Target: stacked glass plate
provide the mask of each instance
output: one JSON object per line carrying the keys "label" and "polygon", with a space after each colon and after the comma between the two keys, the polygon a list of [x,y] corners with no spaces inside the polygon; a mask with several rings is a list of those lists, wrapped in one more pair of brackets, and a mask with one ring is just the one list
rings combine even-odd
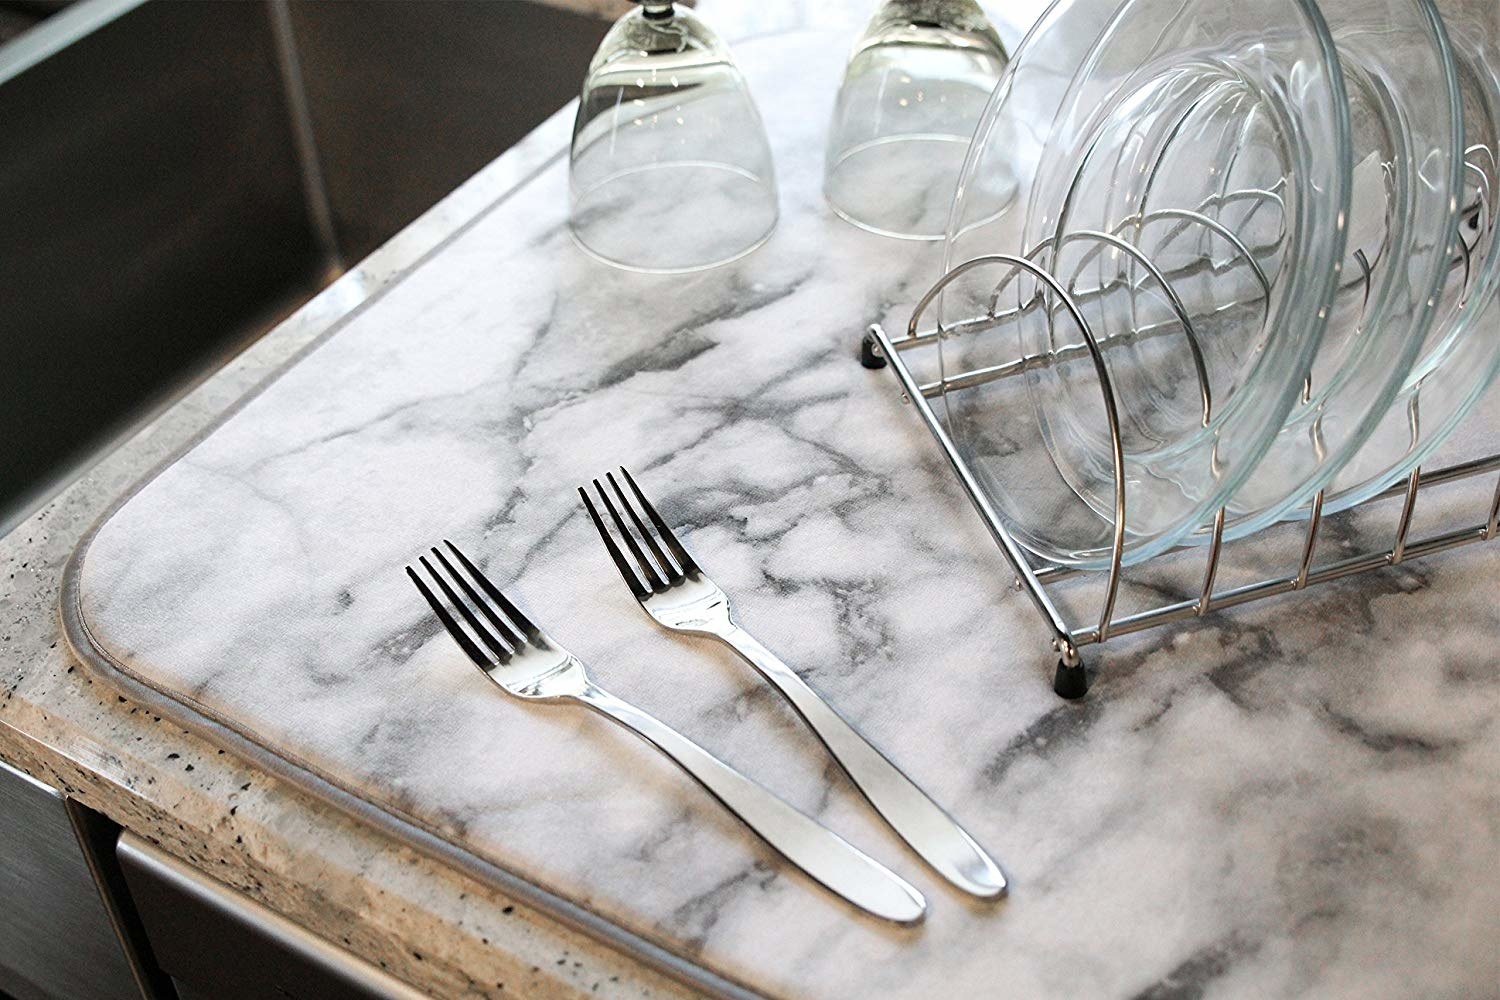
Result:
{"label": "stacked glass plate", "polygon": [[1407,476],[1450,433],[1500,371],[1494,205],[1500,167],[1500,2],[1486,0],[1056,0],[1017,50],[975,133],[949,221],[945,266],[951,276],[938,303],[947,429],[1001,518],[1020,541],[1048,562],[1091,570],[1138,562],[1173,547],[1244,535],[1277,521],[1355,505]]}

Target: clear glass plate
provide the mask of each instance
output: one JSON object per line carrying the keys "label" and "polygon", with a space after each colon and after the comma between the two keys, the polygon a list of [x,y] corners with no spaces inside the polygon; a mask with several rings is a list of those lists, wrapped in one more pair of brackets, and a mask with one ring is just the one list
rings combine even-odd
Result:
{"label": "clear glass plate", "polygon": [[[1334,306],[1304,391],[1271,448],[1228,505],[1224,538],[1244,536],[1282,518],[1326,486],[1376,430],[1408,376],[1438,315],[1436,305],[1450,273],[1462,168],[1462,109],[1457,76],[1447,37],[1432,0],[1318,0],[1338,51],[1349,101],[1354,170],[1350,210],[1350,234]],[[1211,528],[1204,527],[1196,539],[1211,539]]]}
{"label": "clear glass plate", "polygon": [[596,260],[627,270],[668,274],[696,271],[735,261],[767,242],[778,220],[778,197],[772,156],[759,111],[727,45],[687,7],[667,0],[648,0],[621,17],[606,34],[592,60],[581,91],[569,154],[570,231],[579,247]]}
{"label": "clear glass plate", "polygon": [[1452,432],[1500,373],[1500,336],[1496,336],[1496,299],[1500,294],[1500,242],[1497,237],[1496,199],[1500,194],[1500,5],[1493,0],[1439,0],[1437,8],[1448,30],[1462,99],[1464,144],[1463,184],[1459,202],[1459,224],[1438,309],[1438,321],[1431,327],[1417,363],[1374,433],[1327,487],[1324,510],[1331,513],[1360,503],[1408,476]]}
{"label": "clear glass plate", "polygon": [[[1123,467],[1123,563],[1140,561],[1173,546],[1234,494],[1272,443],[1300,394],[1336,294],[1352,179],[1347,99],[1331,36],[1312,0],[1269,0],[1251,5],[1197,0],[1056,0],[1016,52],[975,136],[950,219],[945,267],[991,253],[1027,254],[1061,278],[1097,343],[1093,352],[1062,296],[1000,262],[952,282],[940,303],[942,372],[959,386],[944,395],[949,431],[1018,540],[1049,561],[1092,569],[1111,565],[1119,500],[1114,463]],[[1023,371],[1015,378],[970,377],[1009,364]],[[1105,378],[1111,383],[1114,411],[1105,406]]]}

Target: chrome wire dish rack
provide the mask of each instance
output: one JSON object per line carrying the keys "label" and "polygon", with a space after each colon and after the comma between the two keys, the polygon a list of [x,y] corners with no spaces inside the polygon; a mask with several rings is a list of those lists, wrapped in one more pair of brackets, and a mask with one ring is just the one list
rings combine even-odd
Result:
{"label": "chrome wire dish rack", "polygon": [[[1115,638],[1173,624],[1468,545],[1494,540],[1500,535],[1500,453],[1428,472],[1418,467],[1407,478],[1340,515],[1395,497],[1403,500],[1387,546],[1326,562],[1318,562],[1318,541],[1323,522],[1324,492],[1313,497],[1305,522],[1299,559],[1289,572],[1221,590],[1217,585],[1225,551],[1225,510],[1219,510],[1205,545],[1180,547],[1155,559],[1196,552],[1204,562],[1197,595],[1126,614],[1115,613],[1122,582],[1122,557],[1126,541],[1122,446],[1114,392],[1103,358],[1110,341],[1097,339],[1064,284],[1036,262],[1040,247],[1025,257],[1003,254],[972,258],[952,268],[928,290],[914,309],[905,335],[893,337],[878,324],[866,328],[861,344],[861,362],[869,369],[892,368],[900,384],[903,401],[909,402],[930,431],[991,536],[1014,571],[1017,589],[1026,593],[1052,634],[1052,648],[1059,656],[1053,688],[1064,699],[1082,698],[1090,686],[1082,650]],[[1115,487],[1112,560],[1107,574],[1046,563],[1027,551],[1006,526],[928,400],[1001,379],[1013,378],[1067,356],[1092,356],[1114,445]],[[950,282],[972,269],[986,266],[1007,268],[1011,278],[1025,272],[1056,296],[1083,335],[1083,342],[1056,349],[1047,356],[1030,356],[922,383],[902,354],[935,346],[942,337],[954,337],[1003,317],[995,312],[998,295],[991,297],[989,316],[923,328],[922,316]],[[1413,518],[1420,495],[1439,486],[1494,474],[1498,480],[1486,514],[1476,523],[1424,537],[1412,537]],[[1047,589],[1065,579],[1088,574],[1105,579],[1099,616],[1071,624]],[[1067,235],[1126,252],[1151,265],[1115,234],[1087,232]],[[1190,321],[1179,312],[1195,360],[1201,356]],[[1265,285],[1248,247],[1234,240],[1239,254],[1249,261]],[[1467,275],[1469,249],[1461,239],[1456,251]],[[1370,262],[1355,254],[1368,289]],[[1204,413],[1212,405],[1204,382]]]}

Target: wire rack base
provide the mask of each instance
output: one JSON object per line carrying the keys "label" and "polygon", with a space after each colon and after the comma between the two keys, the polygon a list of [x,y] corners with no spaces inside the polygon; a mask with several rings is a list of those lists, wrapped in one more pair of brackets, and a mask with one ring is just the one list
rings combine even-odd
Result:
{"label": "wire rack base", "polygon": [[[1455,548],[1495,540],[1500,534],[1500,454],[1432,471],[1414,470],[1407,480],[1360,504],[1360,508],[1384,499],[1403,498],[1390,546],[1323,563],[1317,561],[1319,531],[1323,524],[1322,493],[1315,497],[1305,523],[1300,561],[1287,573],[1225,590],[1216,586],[1224,551],[1222,510],[1215,522],[1210,542],[1196,548],[1206,563],[1198,596],[1123,615],[1114,614],[1122,579],[1118,559],[1107,577],[1102,614],[1094,622],[1070,624],[1048,592],[1048,587],[1081,571],[1039,561],[1010,534],[928,401],[964,384],[953,380],[921,384],[902,357],[903,352],[935,344],[943,333],[937,329],[917,331],[915,318],[905,337],[893,338],[878,324],[867,328],[861,343],[861,362],[869,369],[891,368],[900,383],[903,399],[912,405],[937,442],[965,492],[1015,573],[1017,588],[1026,593],[1052,633],[1052,648],[1058,657],[1053,689],[1064,699],[1082,698],[1090,686],[1082,650],[1113,638],[1181,622],[1269,598],[1299,592],[1313,586],[1390,567]],[[1486,516],[1476,523],[1427,537],[1410,537],[1419,495],[1440,485],[1497,474],[1496,488]],[[985,378],[1011,377],[1028,369],[1031,359],[1022,359],[984,374]]]}

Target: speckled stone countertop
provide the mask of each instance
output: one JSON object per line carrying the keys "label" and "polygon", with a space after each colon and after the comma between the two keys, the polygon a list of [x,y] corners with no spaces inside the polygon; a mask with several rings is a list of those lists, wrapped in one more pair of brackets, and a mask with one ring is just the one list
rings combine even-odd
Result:
{"label": "speckled stone countertop", "polygon": [[[524,180],[567,142],[572,116],[566,108],[272,331],[137,432],[0,541],[0,757],[328,939],[427,992],[440,996],[619,997],[686,997],[690,991],[639,963],[385,836],[158,718],[84,676],[63,642],[57,611],[60,573],[79,539],[119,496],[316,337],[501,194]],[[808,27],[847,27],[851,40],[871,4],[858,0],[814,4],[801,0],[770,0],[752,5],[724,0],[703,0],[696,8],[730,39]],[[610,16],[627,5],[613,0],[545,0],[584,13]]]}

